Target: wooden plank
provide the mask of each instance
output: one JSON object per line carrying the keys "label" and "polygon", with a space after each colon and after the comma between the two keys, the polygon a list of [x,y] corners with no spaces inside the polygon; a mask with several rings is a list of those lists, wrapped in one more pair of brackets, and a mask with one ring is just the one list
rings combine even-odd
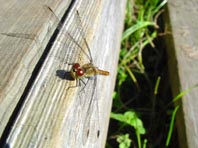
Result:
{"label": "wooden plank", "polygon": [[[167,18],[169,27],[171,26],[171,35],[167,36],[168,57],[170,70],[170,80],[172,84],[172,88],[174,96],[175,96],[182,91],[188,89],[194,85],[198,84],[197,73],[198,75],[198,44],[197,40],[198,36],[197,18],[198,12],[197,10],[198,4],[196,0],[189,1],[181,0],[176,0],[174,1],[169,1],[168,5],[168,9],[169,15]],[[177,124],[179,140],[181,148],[185,148],[187,147],[192,148],[197,147],[198,141],[198,106],[198,93],[197,89],[193,89],[193,90],[183,97],[181,101],[176,103],[181,105],[180,109],[177,115]]]}
{"label": "wooden plank", "polygon": [[[112,100],[111,98],[114,87],[119,51],[121,34],[123,26],[123,21],[125,9],[125,1],[121,0],[112,2],[113,1],[95,0],[97,1],[85,0],[79,0],[74,2],[73,6],[71,7],[66,20],[51,48],[30,90],[20,111],[16,121],[11,130],[5,143],[11,147],[21,147],[19,148],[33,147],[96,147],[100,148],[105,146],[105,142],[107,131]],[[70,71],[71,67],[68,63],[78,62],[81,64],[85,64],[91,61],[87,58],[88,50],[82,37],[85,36],[92,53],[93,61],[95,65],[102,69],[110,71],[110,76],[97,76],[97,84],[94,88],[95,79],[89,80],[85,87],[81,82],[81,86],[72,88],[69,86],[75,86],[77,81],[70,81],[67,72]],[[68,32],[83,49],[79,49],[78,45],[72,41],[71,37],[68,34]],[[57,8],[49,5],[56,15]],[[82,28],[79,27],[79,17],[82,22]],[[77,10],[80,14],[78,19]],[[57,20],[53,16],[52,20]],[[83,29],[83,33],[79,30]]]}
{"label": "wooden plank", "polygon": [[[43,1],[41,2],[36,0],[30,1],[25,0],[19,1],[5,1],[1,0],[0,11],[0,19],[1,23],[0,28],[0,70],[1,68],[0,77],[0,136],[1,136],[15,108],[23,94],[29,80],[32,74],[33,70],[40,59],[44,51],[46,45],[57,24],[52,24],[50,21],[50,15],[43,8],[44,4],[49,5],[56,7],[61,7],[57,13],[58,16],[61,16],[67,8],[71,1],[63,1],[65,2],[58,1],[54,2],[49,0]],[[16,35],[25,34],[24,38],[30,38],[28,39],[24,39],[19,36],[14,37],[5,35],[7,33],[11,33]],[[31,37],[26,35],[31,34]]]}

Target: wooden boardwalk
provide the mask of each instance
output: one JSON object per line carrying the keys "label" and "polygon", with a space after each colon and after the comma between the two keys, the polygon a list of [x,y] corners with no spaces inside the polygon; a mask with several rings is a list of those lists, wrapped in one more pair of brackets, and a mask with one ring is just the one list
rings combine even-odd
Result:
{"label": "wooden boardwalk", "polygon": [[[125,0],[112,1],[96,0],[78,0],[52,1],[48,0],[42,1],[35,0],[29,1],[25,0],[19,1],[5,1],[1,0],[0,11],[0,70],[0,146],[4,146],[18,148],[36,147],[47,148],[75,147],[100,148],[104,147],[106,139],[113,92],[116,75],[121,35],[123,27],[123,21],[125,9]],[[97,85],[93,88],[95,79],[90,80],[82,91],[82,86],[72,88],[69,86],[75,86],[76,82],[66,78],[67,73],[71,68],[71,63],[78,62],[82,64],[90,62],[87,56],[88,52],[83,36],[85,37],[90,48],[93,59],[93,63],[100,68],[110,72],[110,76],[97,76]],[[85,49],[85,53],[79,48],[78,44]],[[52,13],[48,8],[52,8]]]}
{"label": "wooden boardwalk", "polygon": [[[168,1],[168,11],[169,13],[167,17],[167,25],[171,31],[171,35],[166,36],[167,40],[166,44],[168,51],[168,59],[170,71],[170,79],[174,96],[178,95],[179,93],[192,87],[193,86],[198,84],[198,33],[198,22],[197,18],[198,14],[197,8],[198,6],[198,1],[194,0],[190,1],[180,0]],[[187,148],[185,147],[193,148],[197,147],[198,143],[198,89],[195,88],[182,98],[183,99],[176,103],[180,104],[180,108],[177,114],[177,122],[178,135],[180,144],[180,148]]]}

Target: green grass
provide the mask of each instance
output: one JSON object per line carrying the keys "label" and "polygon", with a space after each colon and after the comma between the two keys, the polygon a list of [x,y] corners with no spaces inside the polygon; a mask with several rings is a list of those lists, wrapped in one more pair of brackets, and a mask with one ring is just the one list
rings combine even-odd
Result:
{"label": "green grass", "polygon": [[177,142],[171,144],[171,138],[176,138],[174,127],[175,116],[180,106],[173,107],[173,103],[191,90],[191,88],[182,92],[175,97],[172,97],[168,81],[166,59],[166,52],[163,45],[163,41],[159,35],[164,28],[159,27],[164,25],[158,25],[161,15],[165,8],[163,8],[167,1],[153,0],[135,0],[133,5],[132,1],[128,0],[127,4],[125,22],[125,31],[123,32],[121,49],[118,70],[117,81],[115,91],[113,97],[114,101],[113,106],[113,110],[111,114],[111,119],[109,132],[106,147],[111,148],[117,147],[122,148],[128,148],[135,147],[139,148],[156,147],[167,147],[171,145],[172,147],[177,146]]}
{"label": "green grass", "polygon": [[168,147],[178,147],[176,130],[175,129],[175,119],[179,106],[172,105],[193,89],[198,87],[198,85],[193,86],[179,93],[176,97],[172,97],[170,87],[168,76],[166,52],[163,40],[160,34],[165,34],[163,26],[163,22],[159,23],[161,21],[160,16],[164,11],[164,7],[167,2],[166,0],[162,1],[158,0],[135,0],[133,5],[132,0],[128,0],[127,5],[125,21],[125,31],[123,32],[120,56],[118,68],[117,81],[113,98],[113,109],[111,115],[110,127],[106,147],[111,148],[119,147],[120,148],[128,148],[135,147],[139,148]]}

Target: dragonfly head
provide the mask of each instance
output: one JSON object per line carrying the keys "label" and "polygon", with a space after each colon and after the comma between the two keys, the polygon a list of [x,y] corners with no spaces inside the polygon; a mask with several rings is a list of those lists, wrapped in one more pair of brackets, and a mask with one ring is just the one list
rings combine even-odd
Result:
{"label": "dragonfly head", "polygon": [[82,67],[81,67],[79,63],[75,63],[75,65],[74,63],[71,70],[71,74],[74,79],[76,79],[82,77],[84,75],[84,71]]}

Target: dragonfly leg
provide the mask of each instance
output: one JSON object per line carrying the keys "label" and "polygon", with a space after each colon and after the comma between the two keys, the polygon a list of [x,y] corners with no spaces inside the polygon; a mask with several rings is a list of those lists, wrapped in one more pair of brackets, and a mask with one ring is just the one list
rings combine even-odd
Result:
{"label": "dragonfly leg", "polygon": [[88,77],[86,83],[83,79],[79,79],[79,82],[83,82],[78,84],[80,85],[78,86],[81,86],[81,84],[85,85],[81,88],[80,92],[84,90],[89,80],[89,79]]}

